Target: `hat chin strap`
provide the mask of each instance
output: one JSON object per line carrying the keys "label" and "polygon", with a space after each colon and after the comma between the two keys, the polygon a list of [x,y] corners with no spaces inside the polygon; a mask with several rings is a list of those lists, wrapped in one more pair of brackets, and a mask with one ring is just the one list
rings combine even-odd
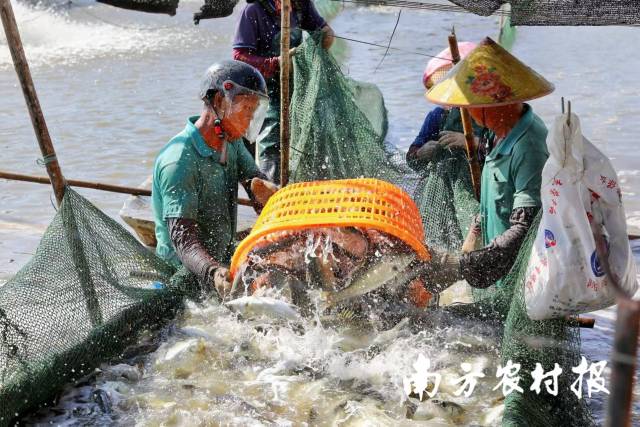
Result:
{"label": "hat chin strap", "polygon": [[214,121],[214,131],[216,135],[222,142],[221,151],[219,159],[219,163],[222,165],[226,165],[227,161],[227,143],[226,139],[227,135],[223,128],[222,124],[222,120],[224,116],[219,115],[214,107],[209,102],[209,107],[216,117]]}

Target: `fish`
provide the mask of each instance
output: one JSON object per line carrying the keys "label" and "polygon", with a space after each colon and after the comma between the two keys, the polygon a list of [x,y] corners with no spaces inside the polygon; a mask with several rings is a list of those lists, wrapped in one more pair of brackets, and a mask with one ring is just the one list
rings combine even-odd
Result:
{"label": "fish", "polygon": [[313,287],[326,291],[335,289],[334,286],[336,279],[329,262],[325,262],[319,257],[312,257],[307,265],[306,274],[307,282]]}
{"label": "fish", "polygon": [[435,399],[430,399],[423,402],[413,404],[408,411],[408,418],[417,421],[421,421],[430,420],[434,418],[440,418],[450,420],[457,424],[461,423],[463,421],[465,414],[464,408],[458,404],[454,402]]}
{"label": "fish", "polygon": [[328,305],[332,306],[340,302],[358,297],[368,293],[381,287],[394,278],[399,272],[404,270],[415,259],[415,255],[411,254],[398,254],[382,256],[361,274],[354,278],[346,288],[336,292],[325,292],[323,295]]}
{"label": "fish", "polygon": [[238,313],[245,317],[265,317],[290,321],[300,321],[301,317],[295,306],[284,301],[270,297],[244,296],[225,303],[223,304],[233,311]]}

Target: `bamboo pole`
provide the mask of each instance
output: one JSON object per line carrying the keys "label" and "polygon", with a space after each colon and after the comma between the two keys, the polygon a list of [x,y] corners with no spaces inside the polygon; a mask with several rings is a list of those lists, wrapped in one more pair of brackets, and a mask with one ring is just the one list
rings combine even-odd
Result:
{"label": "bamboo pole", "polygon": [[[468,111],[464,108],[460,107],[461,116],[464,132],[467,155],[474,192],[477,200],[480,198],[480,168],[475,147],[474,136],[471,118]],[[455,32],[453,28],[451,33],[448,37],[449,46],[452,58],[452,61],[455,66],[460,60],[460,56]]]}
{"label": "bamboo pole", "polygon": [[64,193],[65,183],[39,102],[24,51],[10,0],[0,0],[0,14],[7,41],[28,109],[36,136],[55,195],[58,205],[62,203]]}
{"label": "bamboo pole", "polygon": [[[67,184],[73,187],[87,188],[92,189],[116,193],[127,194],[138,196],[151,196],[151,190],[140,188],[131,187],[95,182],[77,180],[69,179],[71,180],[66,180]],[[50,184],[50,178],[43,176],[35,176],[12,173],[10,172],[0,171],[0,179],[4,179],[27,182],[45,184]],[[253,206],[253,203],[247,199],[239,198],[238,201],[238,205]]]}
{"label": "bamboo pole", "polygon": [[280,184],[282,188],[288,184],[289,176],[289,165],[290,133],[289,112],[290,108],[289,101],[290,55],[289,57],[290,43],[290,24],[291,0],[282,0],[281,11],[281,33],[280,78],[280,177]]}
{"label": "bamboo pole", "polygon": [[[19,33],[10,0],[0,0],[0,15],[16,72],[18,76],[37,139],[48,175],[53,188],[58,206],[62,204],[65,191],[65,183],[39,102]],[[93,279],[87,267],[88,263],[85,256],[83,243],[75,224],[75,218],[73,209],[69,209],[69,216],[66,220],[71,222],[71,233],[64,233],[71,251],[73,260],[82,288],[89,317],[94,327],[102,324],[103,318]]]}

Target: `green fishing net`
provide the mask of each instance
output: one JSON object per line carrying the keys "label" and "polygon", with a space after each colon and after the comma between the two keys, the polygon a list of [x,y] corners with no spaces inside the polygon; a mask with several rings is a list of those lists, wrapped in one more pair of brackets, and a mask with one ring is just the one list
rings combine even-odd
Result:
{"label": "green fishing net", "polygon": [[[316,33],[303,42],[295,57],[294,82],[291,116],[291,172],[294,181],[353,178],[362,176],[379,178],[400,186],[412,195],[421,212],[425,228],[426,243],[432,248],[450,251],[459,251],[471,221],[478,211],[478,203],[474,197],[468,164],[464,152],[441,149],[432,160],[413,170],[407,167],[403,154],[385,142],[387,130],[387,115],[381,93],[375,86],[353,80],[343,74],[337,62],[319,46],[319,37]],[[580,359],[579,331],[575,325],[565,320],[533,321],[528,318],[524,303],[523,290],[527,263],[538,226],[539,217],[529,233],[508,276],[486,290],[473,290],[474,303],[461,308],[459,312],[482,319],[497,319],[503,330],[501,353],[504,365],[509,360],[521,364],[521,386],[525,393],[511,393],[505,400],[504,426],[546,426],[593,425],[587,406],[568,390],[572,366],[577,366]],[[558,397],[547,394],[545,388],[539,396],[529,389],[533,381],[530,375],[537,363],[541,363],[546,373],[558,363],[564,372],[558,389],[562,390]]]}
{"label": "green fishing net", "polygon": [[[63,203],[45,234],[33,258],[6,284],[0,288],[0,425],[7,425],[17,416],[52,401],[63,386],[88,374],[101,363],[121,354],[125,347],[135,341],[140,331],[160,325],[175,315],[186,295],[192,295],[198,289],[193,276],[183,271],[172,276],[174,270],[145,248],[123,228],[72,190],[67,189]],[[402,152],[385,142],[388,121],[382,95],[374,85],[354,81],[343,74],[332,56],[319,47],[319,34],[314,34],[303,43],[295,57],[294,86],[291,114],[292,131],[291,174],[294,181],[363,177],[375,177],[396,184],[413,195],[423,216],[427,245],[452,251],[459,250],[471,219],[477,211],[464,154],[441,151],[433,161],[416,171],[407,166]],[[475,302],[465,307],[470,315],[498,318],[504,326],[501,354],[504,363],[509,360],[521,364],[523,394],[513,393],[506,398],[503,426],[591,425],[592,421],[585,404],[568,391],[568,384],[560,383],[560,396],[530,392],[531,378],[529,374],[539,362],[548,372],[556,362],[563,368],[562,381],[569,381],[572,366],[577,366],[580,344],[577,328],[566,320],[532,321],[527,317],[523,299],[524,274],[538,224],[534,224],[526,239],[511,272],[500,284],[474,294]]]}
{"label": "green fishing net", "polygon": [[71,189],[66,189],[64,200],[42,239],[34,256],[10,281],[0,287],[0,425],[8,425],[17,415],[50,403],[65,384],[81,378],[92,372],[99,364],[120,355],[127,345],[135,342],[139,332],[162,324],[162,320],[172,318],[182,302],[186,281],[179,274],[171,281],[174,270],[144,247],[125,229]]}
{"label": "green fishing net", "polygon": [[382,94],[375,85],[353,80],[343,74],[337,61],[320,46],[320,34],[312,34],[298,49],[294,59],[294,89],[290,119],[291,125],[291,179],[295,182],[330,179],[373,177],[393,183],[412,195],[422,214],[428,246],[440,249],[459,250],[478,205],[474,199],[469,170],[464,153],[441,150],[434,160],[414,171],[406,163],[404,153],[385,141],[388,128],[387,114]]}
{"label": "green fishing net", "polygon": [[[474,295],[475,303],[468,306],[469,312],[479,319],[488,318],[499,319],[504,328],[501,346],[502,367],[510,361],[520,364],[520,386],[524,393],[513,392],[505,398],[505,411],[501,425],[510,427],[523,426],[588,426],[595,425],[588,407],[584,400],[579,400],[570,390],[573,375],[571,369],[580,364],[580,336],[578,324],[572,320],[558,319],[539,321],[533,321],[527,316],[524,298],[524,289],[529,258],[537,232],[540,218],[539,214],[523,242],[514,265],[508,275],[497,284],[485,290],[475,290]],[[558,384],[558,396],[550,395],[543,385],[540,395],[529,389],[534,381],[530,373],[534,371],[538,362],[546,372],[551,371],[557,363],[562,370]]]}

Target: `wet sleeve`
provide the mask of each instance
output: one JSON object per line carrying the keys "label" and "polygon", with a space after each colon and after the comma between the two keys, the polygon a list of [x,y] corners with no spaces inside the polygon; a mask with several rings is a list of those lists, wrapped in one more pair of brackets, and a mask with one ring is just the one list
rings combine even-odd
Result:
{"label": "wet sleeve", "polygon": [[510,168],[511,179],[514,184],[513,209],[527,207],[541,207],[541,198],[540,194],[541,188],[542,170],[549,155],[544,151],[539,149],[531,150],[527,150],[524,144],[521,149],[514,149],[513,158]]}
{"label": "wet sleeve", "polygon": [[254,68],[258,69],[265,79],[272,77],[278,73],[280,65],[278,57],[266,57],[255,54],[253,49],[245,48],[233,48],[233,59],[241,61],[253,66]]}
{"label": "wet sleeve", "polygon": [[198,199],[197,180],[196,173],[189,167],[181,162],[172,162],[161,167],[158,176],[158,186],[162,195],[162,204],[163,220],[170,218],[181,218],[196,219],[198,211]]}
{"label": "wet sleeve", "polygon": [[216,269],[223,266],[208,254],[199,237],[199,229],[195,220],[183,218],[168,218],[167,223],[170,239],[175,250],[177,256],[184,267],[197,276],[199,282],[205,286],[210,286],[213,282],[213,276]]}
{"label": "wet sleeve", "polygon": [[303,18],[300,24],[300,28],[307,31],[315,31],[320,29],[326,25],[326,22],[318,12],[312,0],[309,0],[304,3],[306,4],[304,13],[303,14]]}
{"label": "wet sleeve", "polygon": [[259,18],[255,8],[248,4],[241,13],[237,22],[236,27],[235,34],[232,47],[235,49],[240,48],[257,49],[257,41],[259,36],[258,31],[258,20]]}
{"label": "wet sleeve", "polygon": [[513,209],[509,220],[510,228],[498,236],[487,246],[482,249],[462,254],[460,258],[460,268],[462,275],[473,288],[486,288],[494,284],[508,273],[513,265],[526,235],[534,220],[539,208],[535,207]]}

